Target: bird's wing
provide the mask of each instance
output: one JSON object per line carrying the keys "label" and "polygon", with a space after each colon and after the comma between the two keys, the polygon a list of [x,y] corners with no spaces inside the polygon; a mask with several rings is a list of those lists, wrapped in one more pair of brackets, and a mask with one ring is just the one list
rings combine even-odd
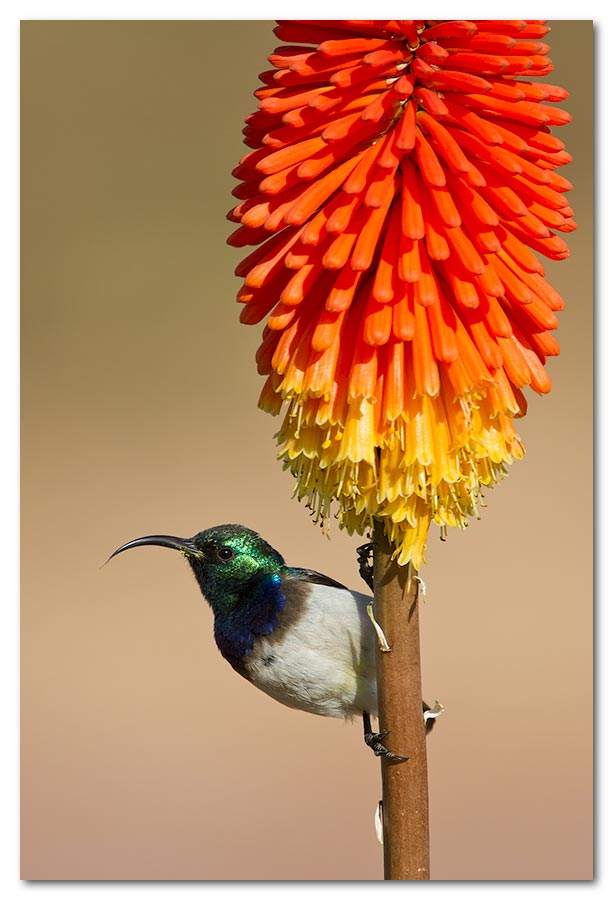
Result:
{"label": "bird's wing", "polygon": [[286,570],[289,577],[300,581],[348,590],[346,586],[331,578],[323,574],[310,569],[298,568],[292,568],[288,567]]}

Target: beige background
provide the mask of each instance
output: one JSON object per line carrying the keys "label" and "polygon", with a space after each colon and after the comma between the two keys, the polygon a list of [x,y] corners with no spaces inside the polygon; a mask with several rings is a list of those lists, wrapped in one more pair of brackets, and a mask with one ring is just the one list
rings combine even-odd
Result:
{"label": "beige background", "polygon": [[[234,268],[240,254],[225,245],[233,166],[242,154],[241,129],[268,52],[278,44],[267,22],[30,21],[22,27],[23,332],[22,876],[27,879],[379,879],[383,865],[372,822],[380,791],[378,765],[362,744],[361,727],[286,710],[240,679],[216,652],[210,614],[186,566],[176,554],[147,548],[100,566],[119,543],[152,531],[188,535],[219,522],[240,521],[263,533],[292,563],[310,566],[360,588],[354,557],[357,540],[337,534],[327,543],[291,495],[291,478],[277,465],[272,437],[278,423],[255,408],[261,384],[253,360],[260,331],[239,325]],[[442,544],[433,533],[424,577],[429,591],[422,615],[425,697],[444,701],[447,711],[429,742],[433,879],[590,879],[592,850],[591,649],[591,281],[592,24],[555,22],[549,39],[556,68],[551,80],[572,89],[566,107],[576,118],[562,133],[576,161],[567,169],[580,230],[569,237],[572,259],[548,266],[551,280],[568,300],[558,333],[563,355],[549,362],[554,388],[549,398],[531,397],[528,417],[519,428],[529,453],[492,494],[482,520]]]}

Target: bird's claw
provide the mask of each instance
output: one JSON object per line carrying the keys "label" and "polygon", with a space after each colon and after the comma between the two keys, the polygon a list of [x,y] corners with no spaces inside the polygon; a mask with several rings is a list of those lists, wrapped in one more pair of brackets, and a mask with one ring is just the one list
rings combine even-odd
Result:
{"label": "bird's claw", "polygon": [[436,699],[432,708],[428,707],[424,702],[424,712],[423,710],[424,723],[428,726],[428,720],[434,720],[440,716],[445,710],[445,707]]}
{"label": "bird's claw", "polygon": [[436,700],[431,708],[425,701],[422,701],[424,725],[425,726],[426,734],[429,734],[434,726],[436,720],[445,710],[444,706],[437,700]]}
{"label": "bird's claw", "polygon": [[374,592],[374,571],[372,559],[373,553],[373,545],[371,541],[358,547],[356,552],[358,557],[359,573],[361,577],[366,583],[370,589]]}
{"label": "bird's claw", "polygon": [[365,742],[377,757],[385,757],[386,759],[398,761],[408,761],[408,757],[398,755],[386,748],[382,741],[385,736],[389,734],[389,730],[377,733],[365,733],[364,738]]}

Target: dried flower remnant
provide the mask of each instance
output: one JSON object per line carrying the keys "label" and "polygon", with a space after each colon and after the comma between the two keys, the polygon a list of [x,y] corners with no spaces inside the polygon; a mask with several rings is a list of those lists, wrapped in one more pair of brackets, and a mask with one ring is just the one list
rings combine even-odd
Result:
{"label": "dried flower remnant", "polygon": [[429,525],[464,527],[482,503],[482,488],[498,482],[524,451],[511,420],[526,413],[525,387],[546,394],[551,385],[543,363],[560,350],[551,333],[564,302],[546,280],[537,254],[563,260],[569,252],[558,234],[575,228],[564,193],[572,186],[556,170],[572,159],[550,127],[568,123],[570,115],[553,105],[568,96],[565,90],[537,80],[553,71],[543,38],[549,29],[542,21],[372,21],[280,21],[274,33],[286,43],[268,57],[273,68],[260,75],[259,109],[247,118],[244,141],[251,149],[234,171],[238,203],[228,217],[240,225],[228,241],[236,247],[256,246],[235,269],[244,282],[238,294],[244,323],[266,322],[257,358],[258,371],[267,377],[259,404],[271,414],[285,413],[278,437],[281,458],[296,477],[296,492],[325,522],[336,499],[341,526],[362,533],[380,518],[401,564],[422,562]]}

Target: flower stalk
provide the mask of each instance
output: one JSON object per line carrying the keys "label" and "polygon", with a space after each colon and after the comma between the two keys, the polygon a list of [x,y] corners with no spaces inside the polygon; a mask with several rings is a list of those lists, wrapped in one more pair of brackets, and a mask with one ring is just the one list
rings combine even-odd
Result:
{"label": "flower stalk", "polygon": [[385,738],[386,747],[394,753],[409,758],[402,762],[381,757],[383,791],[382,804],[384,859],[384,879],[389,880],[430,880],[428,787],[427,774],[426,735],[422,706],[419,618],[419,584],[412,565],[399,566],[381,523],[377,522],[373,530],[375,615],[391,646],[391,652],[377,652],[377,683],[380,731],[389,731]]}

